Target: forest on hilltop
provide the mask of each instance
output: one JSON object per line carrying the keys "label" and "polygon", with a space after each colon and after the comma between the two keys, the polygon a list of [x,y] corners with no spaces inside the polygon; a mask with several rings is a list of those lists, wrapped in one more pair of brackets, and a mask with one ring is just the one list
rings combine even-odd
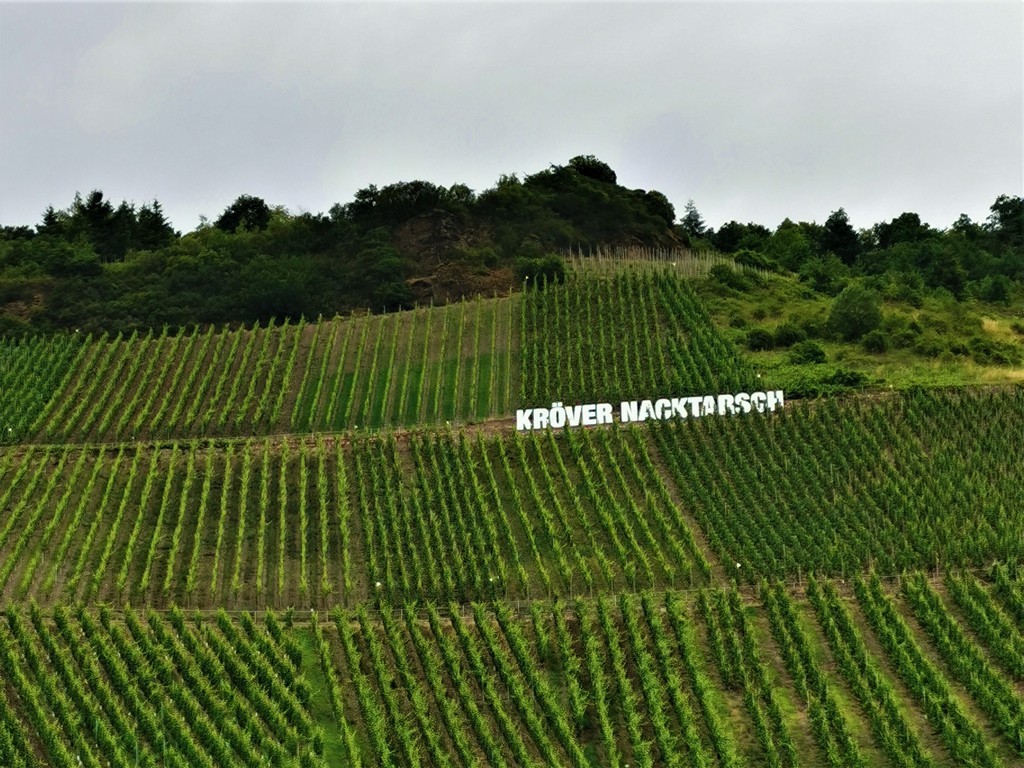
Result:
{"label": "forest on hilltop", "polygon": [[835,297],[852,278],[867,278],[887,295],[912,302],[935,290],[960,298],[1008,303],[1019,297],[1024,273],[1024,198],[1001,194],[992,205],[990,218],[980,224],[963,215],[947,229],[932,228],[911,211],[857,232],[841,207],[822,224],[785,220],[773,230],[760,224],[729,221],[716,230],[706,226],[692,200],[678,220],[673,204],[659,191],[619,186],[614,170],[589,154],[529,175],[503,175],[493,187],[478,193],[459,183],[447,188],[422,180],[361,188],[350,202],[333,205],[327,213],[294,213],[243,193],[216,218],[185,234],[174,231],[159,202],[115,204],[99,190],[77,196],[67,209],[47,208],[37,225],[0,227],[0,333],[69,329],[117,331],[169,327],[173,330],[201,324],[239,324],[404,308],[479,294],[503,293],[520,285],[524,276],[562,273],[556,254],[568,249],[613,245],[692,248],[731,254],[738,263],[778,272],[794,272],[815,291]]}

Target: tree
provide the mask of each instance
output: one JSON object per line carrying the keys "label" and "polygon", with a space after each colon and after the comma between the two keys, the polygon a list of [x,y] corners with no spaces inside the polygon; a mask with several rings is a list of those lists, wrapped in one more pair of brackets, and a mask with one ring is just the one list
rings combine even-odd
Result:
{"label": "tree", "polygon": [[997,274],[987,276],[977,284],[976,293],[981,300],[994,303],[1000,303],[1005,304],[1009,303],[1012,284],[1005,275]]}
{"label": "tree", "polygon": [[593,155],[581,155],[572,158],[569,162],[569,166],[574,169],[581,175],[604,183],[613,184],[617,184],[617,175],[611,167],[598,159]]}
{"label": "tree", "polygon": [[822,241],[823,251],[835,253],[846,266],[852,266],[859,254],[860,248],[857,233],[850,224],[847,214],[842,207],[831,213],[824,226]]}
{"label": "tree", "polygon": [[309,293],[309,284],[312,278],[312,265],[309,260],[298,256],[281,259],[275,259],[261,253],[244,265],[241,270],[240,297],[247,312],[265,323],[272,317],[281,318],[288,317],[296,319],[308,309],[306,303]]}
{"label": "tree", "polygon": [[109,225],[114,213],[113,205],[104,198],[103,192],[99,190],[92,190],[84,201],[77,192],[72,207],[72,217],[81,221],[91,235],[100,233]]}
{"label": "tree", "polygon": [[772,234],[770,229],[762,225],[752,222],[748,222],[744,227],[744,232],[738,244],[738,249],[746,249],[756,251],[763,251]]}
{"label": "tree", "polygon": [[681,228],[690,238],[698,239],[704,237],[708,232],[707,228],[703,220],[692,199],[688,199],[684,209],[684,214],[680,222]]}
{"label": "tree", "polygon": [[846,286],[835,300],[829,313],[828,322],[831,329],[844,340],[855,341],[879,326],[881,322],[881,299],[877,293],[858,282],[852,282]]}
{"label": "tree", "polygon": [[374,184],[357,191],[352,202],[341,207],[339,214],[365,232],[381,227],[395,227],[419,215],[439,209],[456,210],[470,206],[475,200],[472,190],[464,185],[454,185],[448,189],[420,179],[409,182],[399,182],[379,188]]}
{"label": "tree", "polygon": [[104,198],[103,192],[97,189],[91,191],[84,201],[80,194],[76,193],[71,209],[68,225],[63,234],[69,239],[73,239],[84,236],[90,242],[101,261],[111,261],[124,253],[117,254],[118,246],[115,235],[115,229],[123,229],[126,225],[125,217],[126,211],[119,211],[115,224],[115,211],[112,204]]}
{"label": "tree", "polygon": [[143,205],[139,211],[136,233],[135,248],[142,250],[154,250],[168,245],[177,235],[164,215],[159,201],[154,200],[152,205]]}
{"label": "tree", "polygon": [[826,360],[826,354],[823,348],[816,342],[812,340],[802,340],[793,345],[788,356],[788,362],[795,364],[811,364],[824,363]]}
{"label": "tree", "polygon": [[354,267],[353,282],[359,289],[363,297],[369,298],[372,309],[376,311],[401,309],[410,305],[412,297],[409,287],[405,280],[407,268],[400,254],[391,243],[387,228],[378,228],[370,232],[363,238],[362,247],[355,260]]}
{"label": "tree", "polygon": [[956,221],[951,228],[953,232],[961,235],[971,242],[975,241],[983,234],[983,230],[981,226],[973,221],[966,213],[961,213]]}
{"label": "tree", "polygon": [[59,236],[63,234],[66,227],[68,216],[67,212],[55,210],[51,204],[44,211],[41,224],[37,225],[36,229],[38,234]]}
{"label": "tree", "polygon": [[988,219],[987,226],[996,236],[999,241],[1010,248],[1024,248],[1024,198],[1006,195],[1000,195],[990,208],[991,214]]}
{"label": "tree", "polygon": [[137,216],[133,205],[123,200],[111,217],[105,237],[94,244],[97,251],[105,261],[119,261],[123,260],[128,251],[135,244],[137,225]]}
{"label": "tree", "polygon": [[541,257],[520,257],[516,263],[516,278],[518,283],[528,289],[539,289],[547,285],[554,285],[564,282],[565,276],[565,265],[563,259],[555,254]]}
{"label": "tree", "polygon": [[814,257],[806,259],[800,266],[798,270],[801,281],[807,282],[816,292],[835,295],[841,291],[850,275],[850,270],[834,253],[830,253],[823,257]]}
{"label": "tree", "polygon": [[815,255],[813,248],[802,231],[800,226],[787,218],[779,226],[766,245],[765,252],[770,258],[788,270],[796,271],[802,263]]}
{"label": "tree", "polygon": [[708,231],[706,234],[711,238],[715,248],[724,253],[733,253],[741,249],[747,249],[753,251],[764,251],[772,233],[767,227],[751,222],[744,225],[733,219],[722,225],[717,232]]}
{"label": "tree", "polygon": [[712,241],[715,247],[720,251],[724,253],[732,253],[739,249],[739,244],[745,233],[746,228],[736,220],[732,220],[723,224],[713,236]]}
{"label": "tree", "polygon": [[448,188],[446,196],[446,201],[449,205],[465,207],[470,207],[476,202],[476,196],[474,191],[465,184],[457,183]]}
{"label": "tree", "polygon": [[969,252],[973,250],[965,240],[950,240],[942,242],[938,247],[928,249],[928,258],[919,264],[919,269],[924,273],[926,280],[929,285],[946,288],[958,298],[962,297],[967,281],[967,273],[961,261],[961,252],[965,250]]}
{"label": "tree", "polygon": [[229,233],[233,233],[241,226],[250,231],[257,231],[265,229],[271,220],[271,210],[267,203],[261,198],[243,194],[238,197],[221,215],[214,223],[215,227]]}
{"label": "tree", "polygon": [[33,228],[24,225],[14,226],[6,225],[8,226],[0,226],[0,241],[26,240],[30,240],[36,236],[36,232]]}
{"label": "tree", "polygon": [[925,239],[936,233],[927,225],[922,223],[918,214],[911,212],[905,212],[898,217],[887,223],[880,223],[875,226],[878,239],[878,244],[880,248],[884,249],[900,243],[915,243]]}
{"label": "tree", "polygon": [[668,226],[672,226],[675,221],[675,208],[664,194],[656,190],[650,190],[645,193],[644,200],[645,205],[652,214],[665,221]]}

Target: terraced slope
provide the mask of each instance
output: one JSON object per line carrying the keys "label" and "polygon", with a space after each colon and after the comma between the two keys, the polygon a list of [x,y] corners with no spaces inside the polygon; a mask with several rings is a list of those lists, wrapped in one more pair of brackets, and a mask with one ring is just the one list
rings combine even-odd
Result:
{"label": "terraced slope", "polygon": [[540,291],[401,314],[228,331],[106,339],[30,339],[0,345],[0,413],[8,422],[0,463],[0,766],[652,766],[1014,766],[1024,762],[1024,579],[1016,564],[1024,555],[1024,389],[929,390],[797,404],[766,413],[516,434],[514,408],[755,389],[756,375],[713,326],[684,280],[674,273],[619,268],[582,273]]}
{"label": "terraced slope", "polygon": [[[629,594],[550,602],[404,605],[400,610],[337,609],[299,619],[291,614],[189,616],[179,611],[70,609],[7,611],[0,621],[0,764],[13,765],[132,765],[653,766],[1012,766],[1023,760],[1020,627],[1013,624],[1024,586],[1004,570],[990,581],[963,574],[949,577],[949,586],[915,574],[898,586],[858,577],[853,594],[845,584],[812,579],[805,590],[761,585],[760,597],[722,590]],[[1005,635],[986,630],[993,621],[1009,622]]]}
{"label": "terraced slope", "polygon": [[86,343],[64,386],[20,426],[19,435],[45,442],[109,442],[209,436],[263,435],[477,419],[508,413],[515,298],[470,301],[448,307],[313,323],[284,324],[229,331],[195,329],[174,337],[164,333],[100,339]]}
{"label": "terraced slope", "polygon": [[444,307],[313,323],[299,322],[230,331],[194,329],[172,337],[165,332],[80,340],[75,336],[0,342],[0,377],[0,414],[8,423],[0,442],[82,443],[321,432],[469,422],[513,415],[515,408],[560,400],[570,403],[735,389],[753,386],[753,373],[714,328],[684,279],[667,272],[634,269],[605,274],[587,272],[571,276],[566,283],[509,297],[468,301]]}
{"label": "terraced slope", "polygon": [[9,601],[100,600],[160,606],[174,602],[192,607],[327,607],[367,601],[522,599],[697,586],[728,579],[755,584],[762,578],[794,581],[809,573],[848,577],[870,567],[887,576],[915,568],[972,567],[1024,557],[1024,390],[914,393],[789,407],[775,413],[679,420],[640,426],[516,433],[461,429],[364,436],[87,446],[24,446],[0,451],[0,596]]}

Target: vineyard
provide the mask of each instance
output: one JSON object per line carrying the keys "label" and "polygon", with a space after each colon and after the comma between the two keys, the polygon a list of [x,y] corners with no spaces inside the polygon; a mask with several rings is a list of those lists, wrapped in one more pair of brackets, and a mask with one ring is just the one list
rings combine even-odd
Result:
{"label": "vineyard", "polygon": [[683,275],[662,266],[577,268],[562,282],[516,294],[386,315],[93,338],[77,334],[0,341],[0,766],[656,766],[1013,766],[1024,762],[1024,570],[1024,398],[1022,388],[918,389],[787,404],[773,413],[516,433],[515,408],[755,390],[758,374],[716,328]]}
{"label": "vineyard", "polygon": [[22,440],[69,443],[119,442],[173,438],[324,432],[397,425],[480,419],[508,412],[511,386],[511,328],[515,327],[516,299],[469,301],[442,308],[311,323],[303,321],[225,331],[195,329],[173,336],[163,333],[11,344],[4,351],[13,364],[12,380],[20,384],[17,366],[35,368],[42,352],[51,370],[34,372],[41,385],[25,382],[26,393],[48,385],[56,396],[24,398],[19,388],[1,390],[0,413],[7,418],[7,442]]}
{"label": "vineyard", "polygon": [[897,586],[858,576],[852,586],[813,578],[798,591],[763,582],[755,599],[724,589],[630,593],[556,601],[411,604],[388,610],[334,608],[297,617],[291,612],[238,613],[69,608],[8,610],[0,620],[0,758],[4,765],[33,765],[40,748],[51,765],[284,765],[701,766],[1016,765],[1024,758],[1020,617],[1024,584],[1016,573],[995,569],[988,580],[958,572],[937,585],[915,572]]}

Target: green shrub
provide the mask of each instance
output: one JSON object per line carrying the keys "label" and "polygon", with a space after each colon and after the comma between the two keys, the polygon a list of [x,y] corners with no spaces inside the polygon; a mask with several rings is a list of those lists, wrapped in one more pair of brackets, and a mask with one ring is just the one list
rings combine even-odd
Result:
{"label": "green shrub", "polygon": [[787,348],[798,342],[803,341],[807,338],[807,334],[803,328],[791,320],[787,320],[776,328],[773,336],[775,348]]}
{"label": "green shrub", "polygon": [[525,283],[526,289],[537,289],[550,284],[564,283],[565,275],[565,265],[563,259],[555,254],[536,258],[522,257],[516,260],[516,275],[520,285]]}
{"label": "green shrub", "polygon": [[916,353],[922,356],[930,358],[938,358],[946,352],[954,352],[943,338],[936,334],[931,332],[927,332],[918,339],[913,348]]}
{"label": "green shrub", "polygon": [[969,285],[969,291],[980,300],[992,303],[1008,304],[1010,299],[1011,282],[1005,275],[998,274],[986,276],[981,280]]}
{"label": "green shrub", "polygon": [[823,348],[817,342],[809,340],[805,340],[794,344],[788,356],[789,362],[796,364],[812,364],[825,362],[826,358],[826,354]]}
{"label": "green shrub", "polygon": [[463,264],[490,269],[496,268],[500,262],[500,253],[496,248],[488,246],[471,247],[467,246],[458,246],[449,253],[449,259]]}
{"label": "green shrub", "polygon": [[751,275],[734,269],[725,264],[716,264],[709,269],[708,277],[711,281],[727,287],[737,291],[744,292],[749,290],[754,287],[755,282]]}
{"label": "green shrub", "polygon": [[779,270],[778,264],[773,260],[764,254],[760,252],[747,249],[741,249],[733,254],[734,261],[741,265],[775,272]]}
{"label": "green shrub", "polygon": [[1021,356],[1019,350],[1012,345],[981,336],[973,336],[968,343],[968,348],[972,357],[979,363],[985,365],[1001,365],[1008,366],[1020,364]]}
{"label": "green shrub", "polygon": [[27,333],[32,329],[27,323],[15,317],[6,314],[0,316],[0,337],[17,338]]}
{"label": "green shrub", "polygon": [[826,338],[828,334],[827,318],[820,313],[799,319],[797,323],[804,333],[807,338]]}
{"label": "green shrub", "polygon": [[923,280],[918,272],[902,272],[890,271],[885,274],[887,281],[883,289],[884,298],[888,300],[905,303],[915,308],[920,308],[924,301],[924,285]]}
{"label": "green shrub", "polygon": [[943,316],[934,312],[926,311],[921,313],[920,318],[920,323],[926,328],[933,332],[940,334],[947,334],[950,329],[949,323]]}
{"label": "green shrub", "polygon": [[746,346],[753,351],[764,351],[773,349],[774,345],[773,335],[767,330],[762,328],[754,328],[747,332],[746,341]]}
{"label": "green shrub", "polygon": [[789,398],[804,398],[835,394],[862,387],[868,382],[865,374],[842,367],[825,365],[815,365],[792,369],[790,373],[779,376],[779,382]]}
{"label": "green shrub", "polygon": [[817,292],[834,296],[844,289],[849,279],[850,269],[833,254],[829,254],[823,257],[813,257],[803,262],[800,266],[798,272],[801,281],[807,283]]}
{"label": "green shrub", "polygon": [[858,283],[854,282],[846,286],[835,300],[829,313],[828,323],[831,329],[841,338],[848,341],[855,341],[881,324],[881,301],[878,293]]}
{"label": "green shrub", "polygon": [[836,387],[842,387],[853,388],[862,386],[867,383],[867,377],[864,373],[841,367],[837,367],[833,373],[825,379],[826,384]]}
{"label": "green shrub", "polygon": [[886,333],[879,329],[875,329],[864,336],[861,343],[867,352],[878,354],[886,352],[889,347],[889,339]]}
{"label": "green shrub", "polygon": [[[921,325],[914,319],[899,313],[891,313],[884,316],[880,328],[875,330],[884,334],[886,338],[886,348],[900,349],[912,346],[920,335],[922,331]],[[867,336],[876,332],[872,331]]]}

